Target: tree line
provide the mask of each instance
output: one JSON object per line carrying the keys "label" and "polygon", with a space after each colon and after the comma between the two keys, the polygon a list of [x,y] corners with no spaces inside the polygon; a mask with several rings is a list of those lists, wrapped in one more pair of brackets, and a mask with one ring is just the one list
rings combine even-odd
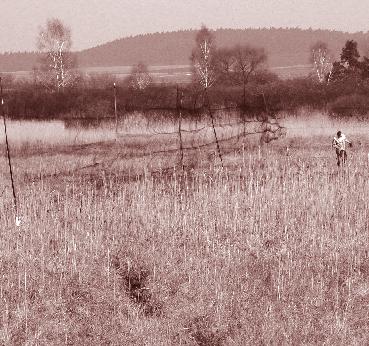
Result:
{"label": "tree line", "polygon": [[[218,48],[213,32],[203,26],[196,36],[190,58],[193,78],[191,83],[179,85],[183,98],[181,105],[183,112],[189,116],[200,116],[210,106],[216,109],[240,109],[242,116],[265,112],[294,111],[301,107],[323,109],[335,115],[367,115],[369,108],[369,58],[360,56],[357,42],[353,40],[347,41],[341,52],[340,59],[335,62],[326,42],[318,42],[311,47],[312,72],[308,77],[283,80],[267,69],[267,54],[265,50],[245,44],[238,44],[225,48]],[[70,50],[72,42],[70,29],[57,19],[47,20],[46,26],[40,29],[37,42],[40,57],[30,80],[15,81],[8,75],[3,75],[3,83],[6,88],[6,104],[8,115],[12,117],[37,118],[78,117],[96,118],[113,115],[113,82],[117,85],[116,94],[119,115],[136,110],[148,113],[152,110],[162,110],[164,114],[169,114],[178,107],[178,85],[154,83],[145,63],[137,63],[125,80],[117,80],[113,75],[100,75],[85,77],[78,69],[77,60]]]}
{"label": "tree line", "polygon": [[[330,30],[318,30],[291,28],[250,28],[246,29],[218,29],[213,31],[218,47],[227,47],[246,44],[263,47],[268,51],[268,63],[271,67],[305,65],[309,63],[310,46],[319,40],[325,42],[331,49],[333,56],[337,58],[346,40],[355,40],[360,47],[360,53],[364,54],[369,47],[369,33],[347,33]],[[191,54],[197,30],[181,30],[174,32],[153,33],[122,38],[88,49],[76,52],[77,59],[80,67],[117,66],[132,66],[144,55],[147,65],[188,65],[188,58]],[[37,61],[39,54],[35,52],[17,52],[0,54],[0,71],[30,71]]]}

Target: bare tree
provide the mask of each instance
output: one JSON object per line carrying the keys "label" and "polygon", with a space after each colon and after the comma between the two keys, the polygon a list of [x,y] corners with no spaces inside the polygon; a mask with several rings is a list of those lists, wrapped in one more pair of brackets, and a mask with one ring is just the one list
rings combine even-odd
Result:
{"label": "bare tree", "polygon": [[40,61],[41,65],[38,75],[41,82],[47,86],[53,87],[59,90],[71,84],[74,78],[74,73],[70,70],[76,66],[76,62],[70,51],[72,44],[70,29],[62,23],[59,19],[54,18],[48,20],[45,27],[40,28],[37,40],[37,48],[44,53]]}
{"label": "bare tree", "polygon": [[267,60],[267,56],[264,49],[260,49],[251,47],[246,45],[244,46],[237,45],[233,50],[234,62],[231,67],[230,72],[233,76],[234,81],[238,84],[242,85],[243,89],[243,104],[246,105],[246,86],[249,81],[250,76]]}
{"label": "bare tree", "polygon": [[235,68],[236,60],[233,48],[221,48],[216,50],[215,55],[215,60],[217,80],[217,83],[226,84],[231,84],[232,80],[231,75]]}
{"label": "bare tree", "polygon": [[315,73],[316,73],[319,82],[322,83],[326,81],[329,82],[332,72],[332,67],[333,67],[331,55],[329,51],[326,43],[319,41],[313,45],[311,49],[311,55],[310,59],[313,64]]}
{"label": "bare tree", "polygon": [[140,63],[132,67],[131,73],[127,80],[129,86],[134,89],[137,90],[143,90],[147,88],[152,82],[152,78],[149,73],[146,65],[141,62]]}

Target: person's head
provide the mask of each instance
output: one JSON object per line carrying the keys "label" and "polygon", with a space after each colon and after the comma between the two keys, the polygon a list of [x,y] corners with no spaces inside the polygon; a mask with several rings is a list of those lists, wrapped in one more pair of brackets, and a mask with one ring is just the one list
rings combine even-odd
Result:
{"label": "person's head", "polygon": [[341,131],[338,131],[337,134],[338,139],[340,136],[341,138],[341,133],[342,135]]}

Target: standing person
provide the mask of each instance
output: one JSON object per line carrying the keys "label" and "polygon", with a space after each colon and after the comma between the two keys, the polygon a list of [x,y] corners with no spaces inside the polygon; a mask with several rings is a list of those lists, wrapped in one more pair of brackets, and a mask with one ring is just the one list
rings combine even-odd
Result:
{"label": "standing person", "polygon": [[337,160],[337,164],[339,167],[342,160],[342,163],[345,163],[347,158],[346,148],[346,144],[347,142],[351,148],[352,144],[341,131],[337,131],[337,136],[333,138],[332,145],[332,147],[336,149]]}

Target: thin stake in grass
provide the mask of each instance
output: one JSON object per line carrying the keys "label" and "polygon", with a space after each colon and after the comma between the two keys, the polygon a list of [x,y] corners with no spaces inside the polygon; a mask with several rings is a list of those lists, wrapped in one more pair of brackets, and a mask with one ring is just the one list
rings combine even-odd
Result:
{"label": "thin stake in grass", "polygon": [[114,91],[114,107],[115,123],[115,129],[116,139],[118,139],[118,124],[117,107],[117,95],[116,84],[114,81],[113,85]]}
{"label": "thin stake in grass", "polygon": [[16,225],[19,226],[20,224],[20,219],[18,216],[18,211],[17,200],[15,190],[11,160],[10,152],[9,147],[7,131],[6,118],[4,110],[3,88],[2,85],[2,79],[0,76],[0,91],[1,105],[3,121],[5,135],[6,147],[8,163],[10,178],[11,178],[11,182],[13,197],[13,202],[16,213]]}
{"label": "thin stake in grass", "polygon": [[182,171],[183,171],[184,167],[184,156],[183,149],[182,130],[181,128],[182,124],[182,111],[183,95],[183,91],[179,92],[178,86],[178,84],[176,88],[177,94],[177,105],[176,105],[178,116],[178,132],[179,136],[180,152],[180,163]]}

